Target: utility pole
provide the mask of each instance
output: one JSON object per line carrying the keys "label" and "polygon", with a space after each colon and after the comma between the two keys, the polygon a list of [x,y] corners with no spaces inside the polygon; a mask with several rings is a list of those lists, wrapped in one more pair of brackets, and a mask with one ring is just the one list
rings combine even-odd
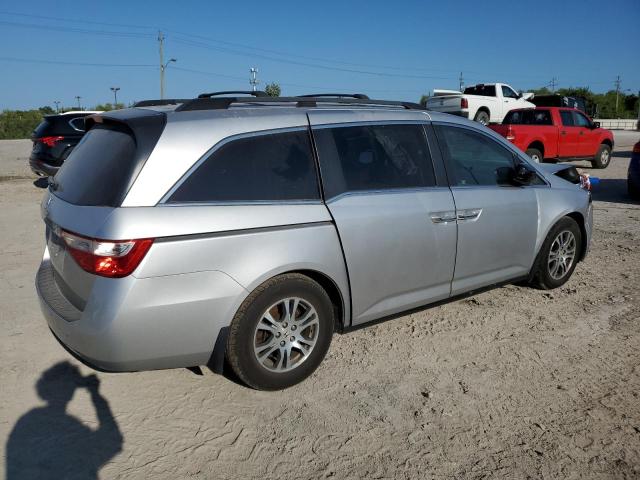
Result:
{"label": "utility pole", "polygon": [[252,87],[252,91],[256,91],[257,90],[257,86],[259,82],[256,77],[256,76],[258,72],[257,68],[253,67],[251,68],[250,69],[251,77],[250,82],[249,82]]}
{"label": "utility pole", "polygon": [[616,103],[615,112],[617,118],[618,116],[619,94],[620,90],[621,82],[620,75],[618,75],[614,83],[616,87]]}
{"label": "utility pole", "polygon": [[160,98],[164,100],[165,84],[165,72],[169,63],[178,61],[174,58],[169,59],[165,64],[164,59],[164,36],[161,30],[158,33],[159,50],[160,66]]}
{"label": "utility pole", "polygon": [[53,103],[55,104],[56,108],[56,113],[59,113],[60,109],[59,110],[59,106],[61,102],[59,101],[54,101]]}
{"label": "utility pole", "polygon": [[78,103],[78,109],[81,110],[82,110],[82,107],[81,106],[80,99],[83,97],[79,96],[75,96],[76,99]]}
{"label": "utility pole", "polygon": [[117,98],[117,93],[120,89],[120,87],[110,87],[111,90],[114,94],[114,109],[117,108],[117,103],[118,105]]}
{"label": "utility pole", "polygon": [[464,81],[463,74],[461,71],[459,78],[459,90],[462,92],[464,88]]}
{"label": "utility pole", "polygon": [[555,87],[557,82],[557,78],[554,76],[551,80],[550,84],[552,92],[553,93],[555,93]]}

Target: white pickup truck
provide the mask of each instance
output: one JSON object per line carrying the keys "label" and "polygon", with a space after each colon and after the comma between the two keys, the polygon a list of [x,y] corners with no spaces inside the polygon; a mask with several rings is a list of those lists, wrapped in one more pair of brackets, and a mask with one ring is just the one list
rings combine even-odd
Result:
{"label": "white pickup truck", "polygon": [[533,93],[518,94],[510,85],[499,83],[491,83],[489,84],[479,84],[466,87],[462,93],[454,90],[434,90],[434,96],[427,99],[426,108],[430,110],[458,115],[475,120],[485,125],[492,123],[500,123],[509,111],[518,108],[535,108],[535,105],[527,100],[533,98]]}

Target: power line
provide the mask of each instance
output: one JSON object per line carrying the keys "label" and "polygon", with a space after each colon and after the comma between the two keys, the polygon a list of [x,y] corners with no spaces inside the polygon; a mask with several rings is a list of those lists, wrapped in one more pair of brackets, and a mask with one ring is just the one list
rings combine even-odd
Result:
{"label": "power line", "polygon": [[39,15],[5,11],[0,11],[0,14],[12,16],[16,16],[28,18],[33,18],[49,20],[53,20],[70,23],[77,23],[110,26],[127,28],[150,29],[155,30],[157,27],[128,24],[123,24],[102,22],[80,19],[73,19],[60,17]]}
{"label": "power line", "polygon": [[3,25],[11,27],[26,28],[41,30],[62,31],[62,32],[75,33],[89,34],[105,36],[117,36],[129,38],[153,38],[153,34],[130,32],[107,31],[101,30],[91,30],[78,28],[74,27],[54,26],[37,24],[33,24],[16,22],[0,21],[0,25]]}
{"label": "power line", "polygon": [[123,64],[101,63],[74,62],[58,60],[45,60],[29,59],[13,57],[0,57],[0,61],[8,61],[24,63],[35,63],[54,64],[76,66],[108,67],[156,67],[156,65],[150,64]]}
{"label": "power line", "polygon": [[191,46],[227,53],[277,62],[328,70],[345,72],[350,73],[399,78],[432,79],[436,79],[447,80],[452,77],[420,75],[409,75],[384,72],[380,72],[338,67],[310,63],[293,60],[283,59],[261,54],[245,52],[221,47],[217,47],[200,42],[173,37],[173,41]]}

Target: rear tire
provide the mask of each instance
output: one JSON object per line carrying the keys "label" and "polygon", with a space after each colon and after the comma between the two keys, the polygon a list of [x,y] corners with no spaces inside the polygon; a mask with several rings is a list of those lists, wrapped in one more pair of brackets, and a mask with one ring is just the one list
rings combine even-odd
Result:
{"label": "rear tire", "polygon": [[489,125],[490,121],[490,117],[488,113],[485,111],[478,111],[474,117],[474,121],[478,122],[484,125]]}
{"label": "rear tire", "polygon": [[542,163],[544,160],[542,153],[537,149],[533,148],[528,148],[525,153],[535,162],[538,163]]}
{"label": "rear tire", "polygon": [[582,246],[582,233],[576,221],[569,217],[565,217],[556,223],[547,236],[537,257],[531,273],[530,286],[542,289],[551,289],[558,288],[569,280],[578,262]]}
{"label": "rear tire", "polygon": [[334,309],[328,294],[319,284],[304,275],[291,273],[278,276],[268,280],[255,289],[242,304],[231,323],[226,350],[226,357],[236,375],[250,387],[261,390],[280,390],[297,384],[312,374],[325,357],[331,342],[334,328]]}
{"label": "rear tire", "polygon": [[601,144],[599,149],[591,163],[592,163],[593,168],[604,169],[609,165],[611,158],[611,147],[605,144]]}

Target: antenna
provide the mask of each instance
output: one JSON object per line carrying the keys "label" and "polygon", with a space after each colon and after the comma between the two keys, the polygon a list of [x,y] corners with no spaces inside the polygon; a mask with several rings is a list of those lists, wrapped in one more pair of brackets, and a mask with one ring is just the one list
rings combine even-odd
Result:
{"label": "antenna", "polygon": [[254,67],[253,66],[250,70],[251,78],[249,82],[252,87],[252,91],[256,91],[257,89],[257,85],[260,83],[256,76],[258,72],[258,69]]}

